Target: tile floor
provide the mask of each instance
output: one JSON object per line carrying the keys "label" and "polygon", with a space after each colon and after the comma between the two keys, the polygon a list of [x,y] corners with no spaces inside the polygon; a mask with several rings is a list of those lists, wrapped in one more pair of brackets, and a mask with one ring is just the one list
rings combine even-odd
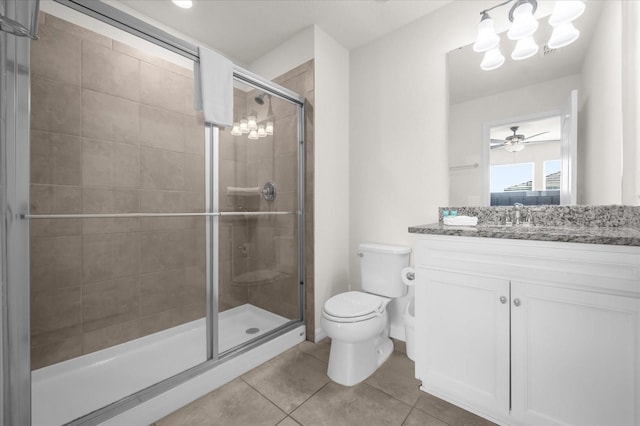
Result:
{"label": "tile floor", "polygon": [[[333,426],[375,426],[380,425],[403,426],[487,426],[493,423],[419,390],[419,381],[414,378],[413,370],[414,365],[403,352],[397,351],[366,381],[352,387],[345,387],[332,382],[326,374],[330,345],[328,339],[318,344],[304,342],[238,378],[158,421],[154,426],[197,426],[201,425],[268,426],[322,425]],[[402,351],[402,342],[398,346]]]}

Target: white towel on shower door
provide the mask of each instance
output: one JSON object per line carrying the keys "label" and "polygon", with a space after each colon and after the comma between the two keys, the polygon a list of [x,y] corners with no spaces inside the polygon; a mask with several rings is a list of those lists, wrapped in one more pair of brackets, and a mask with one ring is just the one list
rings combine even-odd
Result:
{"label": "white towel on shower door", "polygon": [[230,60],[219,54],[207,48],[199,47],[199,53],[200,63],[194,63],[194,101],[197,110],[203,110],[205,122],[214,124],[223,127],[229,127],[233,125],[233,64]]}

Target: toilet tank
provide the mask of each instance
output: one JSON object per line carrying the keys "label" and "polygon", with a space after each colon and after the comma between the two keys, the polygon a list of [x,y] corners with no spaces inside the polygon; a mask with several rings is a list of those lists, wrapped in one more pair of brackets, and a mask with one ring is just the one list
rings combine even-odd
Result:
{"label": "toilet tank", "polygon": [[410,248],[403,246],[369,243],[360,243],[358,250],[358,255],[360,256],[361,278],[361,285],[363,291],[387,297],[400,297],[406,294],[407,290],[406,286],[401,279],[401,270],[409,265]]}

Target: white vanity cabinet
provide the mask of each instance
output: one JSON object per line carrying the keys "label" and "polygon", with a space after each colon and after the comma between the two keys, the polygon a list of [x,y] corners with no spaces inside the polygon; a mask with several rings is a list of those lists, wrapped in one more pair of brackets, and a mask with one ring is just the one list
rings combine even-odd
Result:
{"label": "white vanity cabinet", "polygon": [[429,235],[416,235],[416,377],[422,381],[422,389],[501,424],[512,425],[575,425],[640,426],[640,247],[635,247]]}

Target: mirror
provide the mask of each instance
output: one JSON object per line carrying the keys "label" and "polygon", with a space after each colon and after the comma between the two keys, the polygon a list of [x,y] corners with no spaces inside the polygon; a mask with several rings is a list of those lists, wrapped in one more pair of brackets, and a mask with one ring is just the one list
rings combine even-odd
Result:
{"label": "mirror", "polygon": [[[516,44],[501,33],[501,50],[506,59],[502,67],[491,71],[482,71],[479,65],[484,54],[474,52],[471,44],[448,53],[450,205],[490,205],[491,164],[497,165],[533,163],[531,179],[516,181],[513,185],[523,184],[520,189],[527,188],[526,182],[532,181],[530,192],[545,191],[544,163],[551,158],[532,160],[533,144],[518,152],[504,152],[504,147],[491,149],[491,139],[504,141],[512,132],[511,127],[518,126],[516,133],[525,137],[548,130],[529,129],[537,120],[565,114],[567,101],[573,90],[577,90],[577,138],[574,146],[565,146],[558,159],[562,165],[566,188],[573,188],[573,194],[563,198],[561,204],[621,204],[622,155],[621,30],[621,8],[619,2],[588,1],[585,13],[573,23],[582,33],[577,41],[563,48],[553,50],[546,47],[552,29],[547,20],[554,2],[539,1],[536,16],[540,25],[534,37],[541,50],[533,57],[518,61],[508,57]],[[508,5],[501,8],[504,16],[491,12],[496,24],[502,19],[507,22]],[[549,140],[541,136],[530,141]],[[554,138],[563,131],[555,129]]]}

